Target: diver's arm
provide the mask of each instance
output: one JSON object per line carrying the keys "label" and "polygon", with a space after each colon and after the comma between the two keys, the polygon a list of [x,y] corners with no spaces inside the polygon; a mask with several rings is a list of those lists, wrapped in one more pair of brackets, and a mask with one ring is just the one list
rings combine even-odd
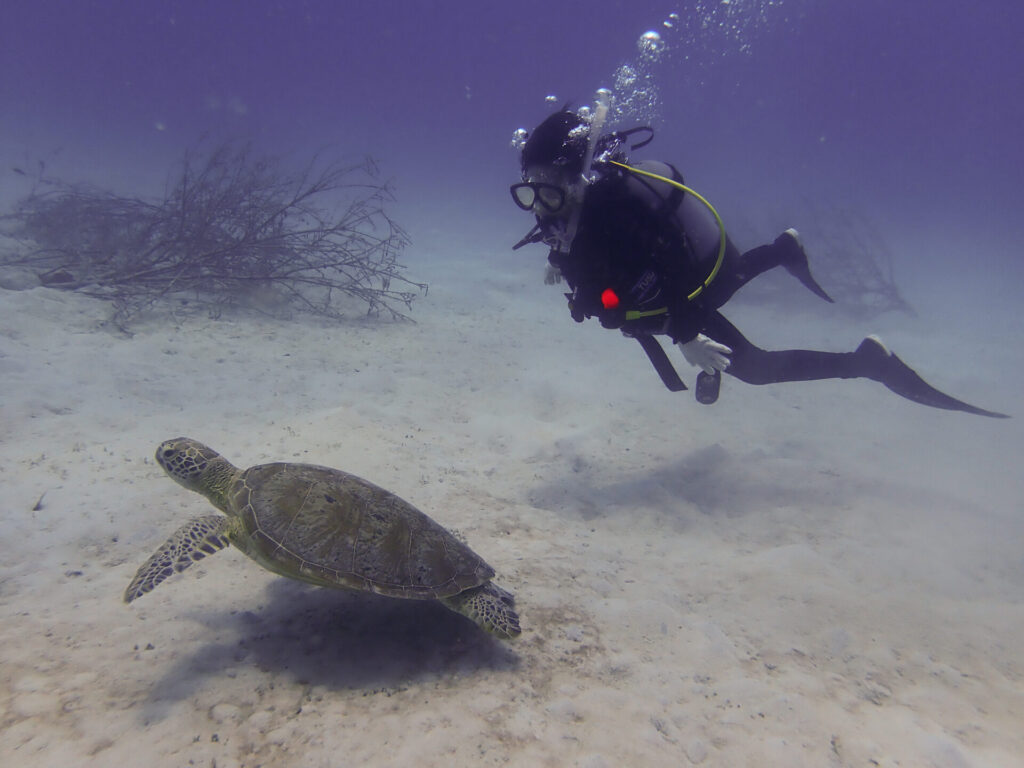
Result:
{"label": "diver's arm", "polygon": [[698,302],[689,301],[674,281],[668,282],[665,288],[665,294],[675,297],[668,304],[668,319],[665,326],[665,332],[675,344],[683,344],[694,340],[700,332],[704,324],[706,313],[702,305]]}

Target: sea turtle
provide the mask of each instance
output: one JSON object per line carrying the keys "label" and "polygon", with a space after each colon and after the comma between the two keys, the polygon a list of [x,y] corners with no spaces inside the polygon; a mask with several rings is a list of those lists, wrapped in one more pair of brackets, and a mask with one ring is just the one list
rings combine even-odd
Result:
{"label": "sea turtle", "polygon": [[294,463],[270,463],[239,470],[212,449],[187,437],[164,441],[156,451],[156,461],[178,483],[201,494],[226,515],[206,515],[195,518],[179,529],[142,565],[123,596],[129,603],[191,564],[232,544],[272,572],[320,586],[376,593],[398,598],[434,599],[507,640],[521,634],[512,594],[490,582],[495,571],[465,544],[419,510],[397,496],[354,475],[326,467]]}

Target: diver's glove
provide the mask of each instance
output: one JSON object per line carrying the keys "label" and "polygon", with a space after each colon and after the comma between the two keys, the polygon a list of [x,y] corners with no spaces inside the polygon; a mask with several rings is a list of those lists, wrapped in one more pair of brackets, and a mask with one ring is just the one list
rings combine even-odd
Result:
{"label": "diver's glove", "polygon": [[547,285],[552,285],[561,283],[562,279],[562,275],[559,269],[550,263],[546,265],[544,277],[544,283]]}
{"label": "diver's glove", "polygon": [[728,356],[732,354],[732,349],[716,342],[702,334],[698,334],[693,340],[686,342],[676,342],[688,364],[701,368],[706,373],[711,375],[718,371],[724,371],[728,366],[730,361]]}

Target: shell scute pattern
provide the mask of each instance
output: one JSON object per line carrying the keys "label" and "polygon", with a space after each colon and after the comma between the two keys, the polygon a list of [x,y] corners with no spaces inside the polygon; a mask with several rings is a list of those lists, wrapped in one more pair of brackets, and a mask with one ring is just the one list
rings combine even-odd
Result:
{"label": "shell scute pattern", "polygon": [[264,556],[280,567],[309,575],[312,580],[339,582],[353,588],[397,596],[431,598],[446,597],[486,582],[495,572],[486,563],[434,521],[398,497],[362,479],[339,470],[309,465],[268,464],[255,466],[241,474],[234,497],[241,519]]}

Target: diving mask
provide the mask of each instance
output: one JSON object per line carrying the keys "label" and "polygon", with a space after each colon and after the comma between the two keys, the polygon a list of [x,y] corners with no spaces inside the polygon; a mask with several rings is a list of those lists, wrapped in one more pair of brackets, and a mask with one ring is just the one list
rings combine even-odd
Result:
{"label": "diving mask", "polygon": [[510,190],[514,201],[522,210],[531,211],[539,204],[540,208],[549,213],[557,213],[564,207],[566,200],[566,191],[558,185],[542,182],[532,182],[528,181],[511,185]]}

